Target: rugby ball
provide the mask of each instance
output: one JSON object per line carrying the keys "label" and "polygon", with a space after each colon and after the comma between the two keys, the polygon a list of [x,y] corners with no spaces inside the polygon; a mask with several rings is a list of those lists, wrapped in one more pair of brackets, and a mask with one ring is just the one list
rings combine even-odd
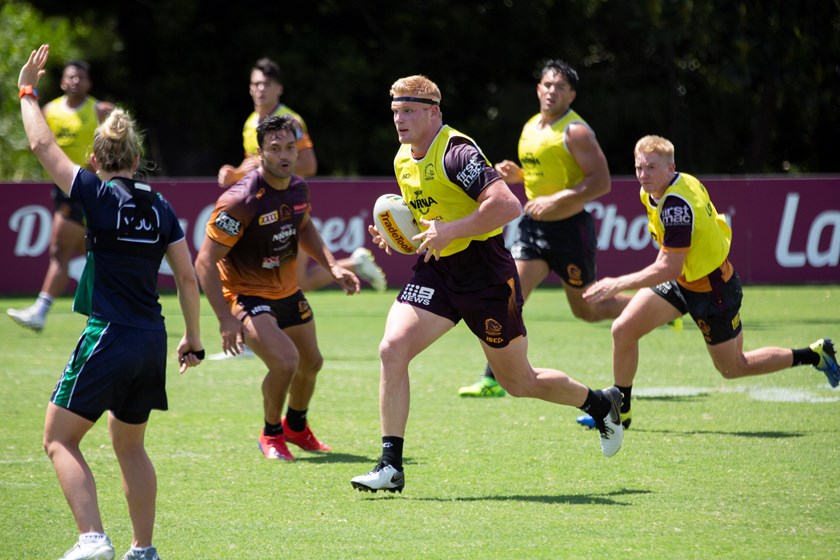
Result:
{"label": "rugby ball", "polygon": [[415,254],[420,244],[411,238],[420,233],[420,229],[411,211],[402,196],[394,194],[386,194],[379,197],[375,203],[373,211],[373,219],[375,227],[389,247],[402,254]]}

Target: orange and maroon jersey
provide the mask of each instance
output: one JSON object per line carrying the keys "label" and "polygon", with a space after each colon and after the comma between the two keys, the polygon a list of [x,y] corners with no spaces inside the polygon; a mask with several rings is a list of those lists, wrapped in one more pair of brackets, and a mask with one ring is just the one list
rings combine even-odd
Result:
{"label": "orange and maroon jersey", "polygon": [[310,210],[309,188],[303,179],[295,175],[285,190],[274,189],[254,170],[220,196],[206,227],[207,237],[232,249],[218,264],[225,296],[229,301],[237,295],[250,295],[279,300],[298,291],[296,276],[296,259],[298,251],[298,229]]}

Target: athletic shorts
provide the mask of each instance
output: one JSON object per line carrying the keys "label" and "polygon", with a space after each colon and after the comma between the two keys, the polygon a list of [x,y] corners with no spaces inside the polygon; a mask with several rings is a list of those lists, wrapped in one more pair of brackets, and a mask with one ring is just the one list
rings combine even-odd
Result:
{"label": "athletic shorts", "polygon": [[165,384],[166,374],[167,335],[165,329],[147,330],[113,324],[98,319],[90,318],[50,399],[53,404],[60,406],[94,422],[107,410],[111,411],[117,419],[130,424],[140,424],[146,422],[152,409],[166,410],[168,406]]}
{"label": "athletic shorts", "polygon": [[82,226],[85,226],[84,212],[80,204],[74,201],[63,192],[58,186],[54,185],[51,194],[54,205],[55,212],[62,215],[66,219],[77,223]]}
{"label": "athletic shorts", "polygon": [[560,275],[566,284],[575,288],[583,288],[596,280],[596,263],[597,239],[594,220],[588,212],[584,211],[561,221],[537,221],[525,214],[519,222],[517,239],[510,250],[515,260],[544,260],[553,271]]}
{"label": "athletic shorts", "polygon": [[268,313],[274,316],[280,329],[304,324],[314,320],[313,312],[302,291],[298,290],[295,294],[285,298],[277,300],[268,299],[256,296],[238,295],[231,303],[232,312],[240,321],[244,321],[245,317],[254,317],[264,313]]}
{"label": "athletic shorts", "polygon": [[526,334],[522,313],[523,301],[519,278],[514,272],[507,282],[488,282],[485,286],[467,291],[454,291],[431,267],[418,264],[415,268],[415,273],[397,297],[397,301],[414,306],[450,320],[456,325],[462,318],[473,334],[489,346],[496,348],[506,347],[511,341]]}
{"label": "athletic shorts", "polygon": [[675,281],[667,282],[651,288],[656,293],[667,301],[683,314],[688,313],[696,323],[702,333],[707,344],[714,345],[736,338],[742,329],[739,311],[743,295],[740,280],[737,273],[733,273],[729,281],[713,287],[712,292],[693,292],[682,287]]}

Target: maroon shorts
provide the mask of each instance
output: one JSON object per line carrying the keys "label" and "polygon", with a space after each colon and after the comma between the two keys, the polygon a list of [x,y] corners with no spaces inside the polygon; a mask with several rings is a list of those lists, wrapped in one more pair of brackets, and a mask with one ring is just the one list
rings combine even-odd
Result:
{"label": "maroon shorts", "polygon": [[[473,258],[469,272],[469,288],[464,290],[464,286],[455,275],[466,263],[449,261],[450,266],[441,266],[442,262],[456,257],[452,255],[437,262],[423,263],[421,257],[415,267],[413,276],[398,295],[397,301],[414,306],[450,320],[456,324],[462,319],[476,336],[490,347],[505,348],[511,341],[526,334],[522,313],[523,301],[519,278],[514,268],[504,267],[510,276],[499,278],[499,267],[494,267],[483,274],[475,268],[481,265]],[[486,279],[482,285],[477,284],[480,278]]]}

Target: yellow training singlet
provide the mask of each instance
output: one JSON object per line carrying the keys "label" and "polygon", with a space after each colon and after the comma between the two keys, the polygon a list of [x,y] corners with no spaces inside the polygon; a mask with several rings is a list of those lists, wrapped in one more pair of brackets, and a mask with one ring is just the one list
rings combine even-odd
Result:
{"label": "yellow training singlet", "polygon": [[97,100],[89,95],[79,107],[71,108],[67,105],[66,95],[49,102],[44,108],[43,112],[48,125],[54,135],[59,146],[72,162],[84,168],[88,164],[94,138],[95,131],[98,125],[96,110]]}
{"label": "yellow training singlet", "polygon": [[[246,121],[243,127],[243,145],[246,156],[254,156],[258,154],[259,145],[258,145],[256,129],[259,123],[259,116],[257,112],[253,112]],[[288,115],[296,119],[300,126],[296,145],[299,152],[305,149],[313,148],[313,144],[308,134],[306,125],[301,116],[282,103],[268,116]]]}
{"label": "yellow training singlet", "polygon": [[539,128],[540,114],[535,115],[524,126],[519,140],[518,153],[521,165],[524,172],[524,182],[527,199],[531,200],[537,197],[548,195],[573,187],[583,179],[584,174],[565,144],[565,134],[569,124],[576,123],[588,126],[584,120],[574,111],[570,109],[563,117],[550,126]]}
{"label": "yellow training singlet", "polygon": [[[489,162],[472,139],[448,126],[443,126],[435,138],[425,156],[418,161],[411,156],[411,147],[408,143],[401,146],[394,160],[395,173],[403,196],[422,231],[426,229],[420,223],[421,219],[451,222],[471,214],[479,205],[459,185],[448,178],[444,166],[444,157],[451,138],[460,137],[468,139],[476,148],[489,166]],[[502,227],[485,234],[473,237],[455,239],[442,251],[440,256],[445,257],[464,250],[472,240],[485,240],[502,232]]]}
{"label": "yellow training singlet", "polygon": [[652,205],[649,195],[641,188],[640,197],[646,209],[649,221],[648,228],[655,240],[667,251],[667,247],[663,246],[664,230],[660,214],[663,202],[669,195],[681,198],[691,207],[693,215],[693,227],[690,244],[682,269],[682,276],[678,281],[683,285],[693,282],[704,277],[725,264],[730,249],[732,233],[723,215],[717,212],[705,188],[699,180],[688,174],[680,173],[675,181],[668,187],[657,205]]}

